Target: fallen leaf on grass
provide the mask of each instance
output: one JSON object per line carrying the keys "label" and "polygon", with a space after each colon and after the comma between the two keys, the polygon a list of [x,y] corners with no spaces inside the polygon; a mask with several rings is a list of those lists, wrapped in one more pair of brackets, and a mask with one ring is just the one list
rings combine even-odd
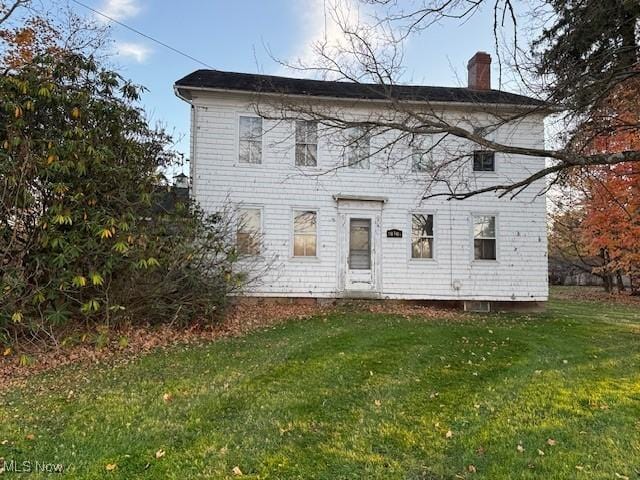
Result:
{"label": "fallen leaf on grass", "polygon": [[31,433],[29,435],[28,433],[25,437],[27,440],[31,441],[35,440],[35,435]]}
{"label": "fallen leaf on grass", "polygon": [[159,459],[165,456],[166,452],[162,449],[159,449],[155,454],[156,459]]}
{"label": "fallen leaf on grass", "polygon": [[543,451],[539,449],[537,450],[538,454],[538,455],[543,456],[545,455],[544,451]]}
{"label": "fallen leaf on grass", "polygon": [[476,468],[473,464],[469,464],[467,468],[468,472],[472,473],[476,473]]}
{"label": "fallen leaf on grass", "polygon": [[117,468],[117,464],[113,463],[115,464],[107,464],[105,467],[106,470],[109,471],[113,471]]}
{"label": "fallen leaf on grass", "polygon": [[557,441],[551,438],[549,438],[546,443],[550,446],[552,446],[556,445]]}
{"label": "fallen leaf on grass", "polygon": [[453,437],[453,432],[450,430],[448,430],[445,435],[445,439],[446,438],[448,439]]}
{"label": "fallen leaf on grass", "polygon": [[518,444],[516,448],[519,453],[523,453],[525,451],[524,447],[520,444]]}
{"label": "fallen leaf on grass", "polygon": [[165,393],[163,396],[163,401],[166,403],[170,402],[173,398],[172,394],[170,393]]}
{"label": "fallen leaf on grass", "polygon": [[615,476],[617,478],[623,480],[629,480],[629,477],[624,475],[618,474],[616,471]]}
{"label": "fallen leaf on grass", "polygon": [[238,466],[235,466],[232,470],[233,475],[238,476],[242,476],[243,474],[241,470]]}
{"label": "fallen leaf on grass", "polygon": [[375,406],[379,407],[380,405],[381,407],[381,401],[376,399],[374,402]]}

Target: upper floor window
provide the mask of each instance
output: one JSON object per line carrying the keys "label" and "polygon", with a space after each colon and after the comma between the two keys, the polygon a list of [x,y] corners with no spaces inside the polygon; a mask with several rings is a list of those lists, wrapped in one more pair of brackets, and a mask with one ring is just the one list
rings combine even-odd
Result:
{"label": "upper floor window", "polygon": [[295,126],[295,137],[296,141],[295,162],[296,166],[309,166],[313,167],[317,166],[317,122],[311,121],[296,121]]}
{"label": "upper floor window", "polygon": [[317,212],[313,211],[294,211],[294,233],[293,231],[294,240],[293,255],[297,257],[315,257],[317,253]]}
{"label": "upper floor window", "polygon": [[262,118],[251,116],[240,116],[239,121],[239,163],[258,164],[262,163]]}
{"label": "upper floor window", "polygon": [[478,150],[473,152],[473,171],[478,172],[495,172],[495,153],[492,151],[484,151]]}
{"label": "upper floor window", "polygon": [[238,224],[236,238],[238,253],[245,255],[260,255],[260,238],[262,227],[262,210],[259,208],[244,208],[238,210]]}
{"label": "upper floor window", "polygon": [[496,217],[488,215],[473,216],[474,228],[474,260],[496,260]]}
{"label": "upper floor window", "polygon": [[433,215],[413,214],[412,219],[411,244],[411,258],[428,259],[433,259],[433,244],[434,240],[433,225]]}
{"label": "upper floor window", "polygon": [[370,169],[370,135],[365,129],[359,128],[354,128],[349,131],[346,148],[346,163],[349,168],[358,169]]}

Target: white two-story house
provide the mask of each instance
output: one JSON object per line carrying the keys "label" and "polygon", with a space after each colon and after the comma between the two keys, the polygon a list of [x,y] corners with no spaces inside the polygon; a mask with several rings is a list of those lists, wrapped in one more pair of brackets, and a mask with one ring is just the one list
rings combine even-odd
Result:
{"label": "white two-story house", "polygon": [[[430,167],[465,149],[467,160],[452,162],[451,176],[463,190],[516,181],[544,167],[544,158],[496,153],[451,136],[421,139],[404,144],[389,141],[392,132],[361,136],[354,141],[340,143],[345,133],[301,113],[297,119],[295,111],[329,111],[354,118],[370,118],[386,111],[389,95],[414,109],[427,108],[450,121],[482,124],[488,118],[514,118],[491,131],[493,141],[536,149],[544,147],[544,110],[535,99],[490,89],[490,57],[479,52],[469,63],[469,88],[397,86],[390,92],[375,85],[299,79],[198,69],[175,83],[176,94],[191,105],[191,193],[205,210],[213,212],[231,203],[238,213],[237,243],[241,254],[270,264],[259,282],[252,285],[246,295],[263,297],[366,298],[448,301],[469,307],[496,309],[542,305],[548,295],[544,185],[534,185],[513,198],[487,193],[462,200],[430,195],[446,185],[429,181]],[[429,145],[428,154],[416,156],[415,145]],[[287,104],[288,115],[277,115],[276,103]],[[304,109],[291,108],[299,103]]]}

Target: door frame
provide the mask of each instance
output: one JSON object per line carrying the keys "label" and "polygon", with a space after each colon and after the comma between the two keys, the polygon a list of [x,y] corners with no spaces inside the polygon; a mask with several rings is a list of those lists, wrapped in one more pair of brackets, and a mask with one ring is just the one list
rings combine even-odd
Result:
{"label": "door frame", "polygon": [[[338,253],[337,258],[338,262],[337,269],[338,274],[337,283],[337,289],[339,293],[361,293],[377,295],[381,293],[382,279],[382,251],[381,222],[383,202],[366,200],[350,200],[346,201],[340,200],[338,204],[337,241]],[[347,283],[347,273],[348,267],[350,219],[371,219],[371,225],[371,270],[372,280],[370,289],[351,288]]]}

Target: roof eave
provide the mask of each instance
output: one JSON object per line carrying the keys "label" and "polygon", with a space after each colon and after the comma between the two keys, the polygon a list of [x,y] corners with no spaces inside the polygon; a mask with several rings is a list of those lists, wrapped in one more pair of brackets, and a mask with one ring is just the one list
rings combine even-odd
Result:
{"label": "roof eave", "polygon": [[[312,98],[327,101],[353,101],[367,103],[373,102],[380,104],[388,103],[389,99],[374,99],[351,97],[342,97],[315,95],[310,95],[270,92],[259,92],[248,90],[218,88],[212,87],[204,87],[181,85],[177,83],[173,87],[178,97],[189,103],[193,97],[187,91],[222,93],[229,93],[241,95],[248,95],[281,96],[302,98],[307,99]],[[558,107],[551,105],[518,104],[514,103],[503,103],[452,101],[432,101],[410,100],[399,100],[399,102],[407,104],[427,104],[437,106],[474,106],[480,108],[491,108],[525,110],[538,110],[546,115],[563,111]]]}

